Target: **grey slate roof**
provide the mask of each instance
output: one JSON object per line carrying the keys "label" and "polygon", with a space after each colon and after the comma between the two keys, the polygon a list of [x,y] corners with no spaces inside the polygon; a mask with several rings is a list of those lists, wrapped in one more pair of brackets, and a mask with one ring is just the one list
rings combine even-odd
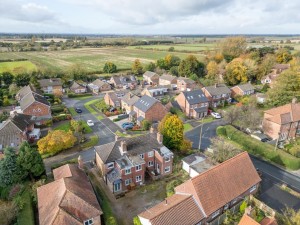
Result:
{"label": "grey slate roof", "polygon": [[204,87],[210,94],[210,95],[214,96],[215,95],[230,94],[231,94],[231,90],[224,84],[217,84],[219,85],[214,86],[216,85],[205,87]]}
{"label": "grey slate roof", "polygon": [[120,151],[120,144],[121,140],[125,140],[127,145],[127,153],[129,156],[132,155],[137,155],[148,152],[149,151],[153,149],[159,149],[163,147],[163,145],[157,142],[156,134],[145,134],[147,135],[143,135],[135,137],[122,139],[116,141],[112,143],[107,144],[98,146],[95,146],[95,150],[104,163],[114,162],[122,157],[122,155]]}
{"label": "grey slate roof", "polygon": [[97,85],[95,86],[101,87],[106,84],[106,83],[100,80],[101,79],[97,79],[91,83],[95,85]]}
{"label": "grey slate roof", "polygon": [[141,116],[140,115],[137,119],[137,121],[142,122],[145,118]]}
{"label": "grey slate roof", "polygon": [[156,73],[151,71],[147,71],[142,75],[150,78],[153,77],[155,75],[159,75]]}
{"label": "grey slate roof", "polygon": [[207,112],[207,107],[198,107],[200,108],[195,108],[194,111],[196,111],[198,113]]}
{"label": "grey slate roof", "polygon": [[110,183],[112,183],[116,181],[121,179],[121,176],[118,170],[114,168],[114,169],[110,171],[107,175],[107,177]]}
{"label": "grey slate roof", "polygon": [[199,90],[188,91],[182,92],[186,99],[190,105],[206,102],[208,102],[208,100],[204,94],[202,90],[198,89]]}
{"label": "grey slate roof", "polygon": [[43,93],[39,90],[38,90],[31,85],[27,85],[27,86],[22,87],[19,91],[16,96],[20,99],[21,99],[28,94],[31,94],[29,93],[33,92],[42,96],[43,96]]}
{"label": "grey slate roof", "polygon": [[182,81],[188,84],[194,84],[195,82],[195,81],[185,77],[180,77],[179,76],[178,81]]}
{"label": "grey slate roof", "polygon": [[160,102],[158,100],[154,98],[147,95],[145,95],[143,96],[133,105],[143,112],[147,112],[156,102]]}
{"label": "grey slate roof", "polygon": [[70,88],[71,90],[80,88],[82,88],[80,89],[85,88],[85,86],[76,82],[77,81],[74,81]]}
{"label": "grey slate roof", "polygon": [[116,85],[122,85],[120,84],[124,85],[127,84],[136,83],[137,81],[134,75],[122,75],[120,76],[112,76],[111,78]]}
{"label": "grey slate roof", "polygon": [[122,101],[126,103],[126,104],[130,106],[135,104],[140,98],[132,93],[130,92],[128,93],[121,98]]}
{"label": "grey slate roof", "polygon": [[47,99],[37,94],[32,92],[33,93],[31,93],[27,95],[22,99],[21,98],[20,105],[22,110],[24,110],[25,109],[36,101],[44,104],[48,106],[50,106],[50,104],[47,100]]}
{"label": "grey slate roof", "polygon": [[110,93],[106,93],[114,103],[114,104],[119,103],[120,103],[120,99],[118,98],[116,93],[114,92],[108,92]]}
{"label": "grey slate roof", "polygon": [[39,82],[41,87],[56,86],[61,86],[62,84],[61,79],[59,78],[53,78],[49,79],[42,79],[37,82]]}
{"label": "grey slate roof", "polygon": [[163,74],[162,77],[161,75],[159,79],[164,80],[170,81],[177,80],[177,77],[172,75],[167,74]]}
{"label": "grey slate roof", "polygon": [[123,169],[127,167],[132,167],[133,165],[132,163],[126,155],[123,156],[115,161],[119,166],[122,170]]}
{"label": "grey slate roof", "polygon": [[244,84],[237,85],[242,91],[247,92],[245,91],[250,91],[256,89],[249,83]]}

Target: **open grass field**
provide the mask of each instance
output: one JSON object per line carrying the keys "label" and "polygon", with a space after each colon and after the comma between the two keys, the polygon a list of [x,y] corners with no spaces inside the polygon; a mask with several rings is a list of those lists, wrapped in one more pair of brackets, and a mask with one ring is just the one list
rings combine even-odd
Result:
{"label": "open grass field", "polygon": [[[78,63],[82,65],[87,71],[99,71],[103,69],[105,62],[110,61],[116,64],[118,69],[130,69],[132,64],[135,59],[140,59],[143,64],[156,61],[156,60],[164,57],[170,52],[166,51],[152,51],[140,49],[133,49],[117,47],[112,47],[108,48],[85,48],[75,49],[60,51],[38,52],[4,52],[0,53],[0,60],[9,59],[17,59],[24,58],[35,64],[39,68],[44,69],[48,69],[52,70],[57,71],[65,70],[72,65]],[[171,53],[181,58],[185,58],[189,53],[174,52],[175,53]],[[195,54],[200,61],[204,58],[204,54]]]}
{"label": "open grass field", "polygon": [[176,54],[177,51],[183,51],[192,53],[196,52],[197,53],[205,51],[214,50],[216,47],[216,43],[206,43],[190,44],[186,43],[188,44],[171,44],[153,45],[149,45],[133,46],[129,46],[126,48],[131,49],[146,49],[150,50],[154,49],[167,51],[170,47],[174,47],[174,52],[172,52],[172,54]]}
{"label": "open grass field", "polygon": [[29,73],[33,71],[36,71],[37,69],[36,65],[29,61],[17,61],[15,62],[0,62],[0,73],[5,72],[10,72],[13,74],[21,73],[23,72],[27,72]]}

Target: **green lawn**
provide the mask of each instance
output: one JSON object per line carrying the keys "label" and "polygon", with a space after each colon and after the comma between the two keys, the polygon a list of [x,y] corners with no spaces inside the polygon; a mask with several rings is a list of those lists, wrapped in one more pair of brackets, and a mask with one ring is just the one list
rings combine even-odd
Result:
{"label": "green lawn", "polygon": [[21,209],[17,217],[17,224],[20,225],[35,225],[35,221],[34,216],[32,199],[29,190],[25,189],[21,196],[22,200],[23,198],[24,205],[22,211]]}
{"label": "green lawn", "polygon": [[0,73],[5,72],[11,72],[12,74],[16,74],[24,72],[28,72],[29,73],[33,71],[36,71],[37,69],[36,65],[29,61],[17,61],[15,62],[0,62]]}
{"label": "green lawn", "polygon": [[95,100],[92,100],[84,104],[84,107],[92,114],[97,114],[98,113],[95,109],[90,106],[93,105],[98,102],[102,100],[97,99],[93,99]]}
{"label": "green lawn", "polygon": [[55,128],[54,129],[54,130],[58,130],[69,131],[70,127],[70,121],[68,121],[66,122],[61,124]]}
{"label": "green lawn", "polygon": [[98,144],[99,138],[97,135],[94,135],[90,137],[88,141],[82,144],[81,146],[84,150],[84,148],[89,148],[94,146]]}
{"label": "green lawn", "polygon": [[102,117],[104,116],[101,115],[97,116],[98,121],[99,120],[102,120],[104,118]]}
{"label": "green lawn", "polygon": [[184,126],[184,132],[186,132],[192,129],[193,128],[191,124],[187,123],[185,123]]}
{"label": "green lawn", "polygon": [[[203,119],[203,123],[207,123],[211,122],[215,120],[212,116],[208,116],[210,117],[206,117]],[[197,120],[200,122],[202,122],[202,118],[201,120]]]}
{"label": "green lawn", "polygon": [[174,47],[174,52],[169,52],[172,54],[176,54],[176,52],[183,52],[183,51],[192,53],[197,52],[199,52],[209,50],[214,50],[216,47],[216,43],[199,43],[195,44],[189,43],[191,44],[170,44],[152,45],[147,45],[133,46],[129,46],[125,48],[132,49],[140,49],[157,50],[161,50],[168,51],[170,47]]}
{"label": "green lawn", "polygon": [[72,107],[68,108],[68,109],[72,116],[75,116],[79,114],[75,111],[74,107]]}

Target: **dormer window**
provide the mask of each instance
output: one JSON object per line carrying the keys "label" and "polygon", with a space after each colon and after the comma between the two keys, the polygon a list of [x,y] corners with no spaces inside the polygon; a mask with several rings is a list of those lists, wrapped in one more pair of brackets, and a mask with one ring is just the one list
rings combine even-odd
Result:
{"label": "dormer window", "polygon": [[91,219],[84,221],[84,223],[82,224],[87,225],[92,225],[93,223],[93,219]]}

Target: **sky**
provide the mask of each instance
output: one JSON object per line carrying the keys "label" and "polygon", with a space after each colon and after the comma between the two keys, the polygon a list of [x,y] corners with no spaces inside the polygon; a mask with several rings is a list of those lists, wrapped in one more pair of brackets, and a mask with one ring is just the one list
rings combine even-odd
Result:
{"label": "sky", "polygon": [[0,0],[0,32],[11,33],[11,32],[22,33],[47,33],[108,34],[212,34],[300,34],[300,0],[294,0],[285,1],[281,0],[28,0]]}

